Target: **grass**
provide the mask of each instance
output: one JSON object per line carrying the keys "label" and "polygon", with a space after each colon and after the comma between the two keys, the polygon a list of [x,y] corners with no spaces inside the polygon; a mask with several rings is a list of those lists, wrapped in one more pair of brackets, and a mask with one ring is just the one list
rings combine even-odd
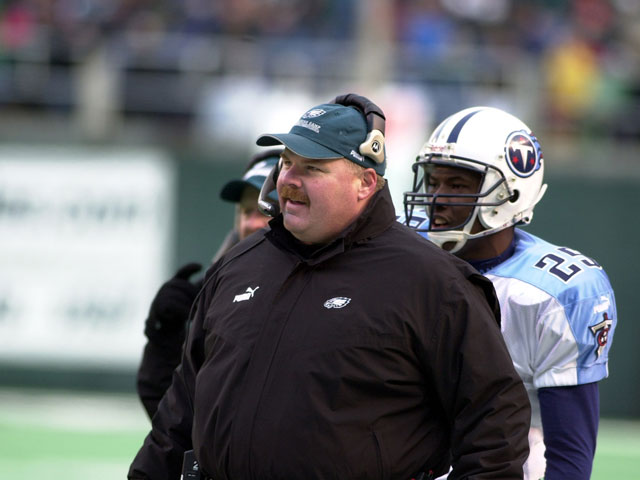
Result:
{"label": "grass", "polygon": [[632,421],[602,419],[600,425],[598,439],[591,480],[634,480],[640,477],[640,421],[636,420]]}
{"label": "grass", "polygon": [[[42,478],[49,480],[104,480],[118,478],[124,479],[130,463],[150,428],[150,424],[136,398],[131,395],[85,395],[43,392],[0,391],[0,478],[16,480]],[[640,477],[640,421],[628,421],[605,419],[601,422],[592,480],[634,480]]]}
{"label": "grass", "polygon": [[40,478],[51,480],[103,480],[119,478],[125,479],[128,467],[148,431],[150,424],[136,398],[130,395],[85,395],[57,393],[1,391],[0,399],[0,477],[14,480]]}

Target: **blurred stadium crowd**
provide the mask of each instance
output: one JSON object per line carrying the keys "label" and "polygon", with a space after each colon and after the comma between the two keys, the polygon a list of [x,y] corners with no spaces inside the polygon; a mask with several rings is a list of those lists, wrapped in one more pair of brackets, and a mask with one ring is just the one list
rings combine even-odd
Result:
{"label": "blurred stadium crowd", "polygon": [[[83,65],[102,65],[102,80],[88,90],[91,97],[102,97],[102,108],[122,116],[160,116],[187,130],[199,112],[211,79],[236,75],[266,79],[302,79],[311,90],[324,91],[359,80],[417,85],[430,90],[436,117],[466,106],[471,92],[512,91],[517,95],[530,97],[527,118],[560,132],[594,132],[618,138],[640,137],[640,2],[630,0],[283,0],[22,0],[0,2],[0,103],[3,113],[43,111],[70,112],[83,102],[80,73]],[[96,137],[104,136],[105,129],[97,128]]]}

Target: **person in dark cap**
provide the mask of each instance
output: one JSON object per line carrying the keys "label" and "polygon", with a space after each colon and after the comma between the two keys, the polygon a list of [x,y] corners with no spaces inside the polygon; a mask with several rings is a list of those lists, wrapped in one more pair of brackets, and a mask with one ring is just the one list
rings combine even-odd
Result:
{"label": "person in dark cap", "polygon": [[203,288],[195,302],[182,361],[154,417],[152,429],[129,469],[128,479],[178,479],[183,458],[194,458],[184,466],[196,466],[201,480],[268,479],[424,479],[445,473],[453,465],[449,479],[522,479],[522,467],[528,453],[529,404],[524,386],[514,369],[500,332],[498,303],[491,283],[465,262],[438,248],[397,221],[385,177],[384,113],[367,99],[350,94],[307,110],[287,134],[261,135],[258,145],[285,145],[276,182],[280,212],[269,223],[270,227],[236,245],[208,270]]}
{"label": "person in dark cap", "polygon": [[[190,308],[198,292],[202,286],[202,279],[190,282],[190,278],[203,268],[199,263],[188,263],[180,268],[174,276],[163,284],[153,299],[145,325],[145,334],[147,340],[137,375],[137,393],[150,419],[155,414],[158,404],[171,382],[173,372],[180,362]],[[221,199],[235,204],[234,226],[226,236],[213,259],[213,263],[236,244],[258,230],[267,227],[269,218],[261,213],[257,207],[258,194],[268,174],[278,161],[282,149],[270,149],[253,156],[241,178],[231,180],[224,185],[220,192]],[[274,190],[266,200],[277,204],[277,194]]]}
{"label": "person in dark cap", "polygon": [[[236,204],[234,227],[226,237],[214,257],[212,262],[216,261],[234,245],[256,231],[267,226],[269,218],[262,214],[257,207],[258,195],[269,173],[277,163],[282,149],[278,148],[259,153],[254,156],[240,179],[235,179],[226,183],[220,192],[220,199]],[[277,205],[278,200],[276,191],[271,191],[267,200]]]}

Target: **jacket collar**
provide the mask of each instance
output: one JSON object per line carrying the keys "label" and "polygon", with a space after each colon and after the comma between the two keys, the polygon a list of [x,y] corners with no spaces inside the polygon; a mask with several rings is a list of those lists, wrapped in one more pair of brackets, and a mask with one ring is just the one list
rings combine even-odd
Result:
{"label": "jacket collar", "polygon": [[395,220],[395,213],[388,185],[374,195],[361,215],[351,224],[335,239],[328,244],[318,245],[306,245],[297,240],[284,226],[282,213],[269,222],[271,229],[265,234],[266,238],[279,248],[292,252],[301,260],[311,265],[317,264],[342,252],[355,243],[363,243],[385,231]]}

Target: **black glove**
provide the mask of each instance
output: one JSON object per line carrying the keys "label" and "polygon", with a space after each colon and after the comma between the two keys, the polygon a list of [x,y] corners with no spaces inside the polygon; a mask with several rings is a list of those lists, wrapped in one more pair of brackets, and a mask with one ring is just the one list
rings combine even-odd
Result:
{"label": "black glove", "polygon": [[195,283],[189,282],[189,277],[202,269],[202,265],[195,263],[190,263],[181,267],[173,277],[162,285],[151,304],[149,316],[145,324],[145,335],[151,340],[167,340],[173,343],[183,338],[185,326],[193,303],[202,285],[201,280]]}

